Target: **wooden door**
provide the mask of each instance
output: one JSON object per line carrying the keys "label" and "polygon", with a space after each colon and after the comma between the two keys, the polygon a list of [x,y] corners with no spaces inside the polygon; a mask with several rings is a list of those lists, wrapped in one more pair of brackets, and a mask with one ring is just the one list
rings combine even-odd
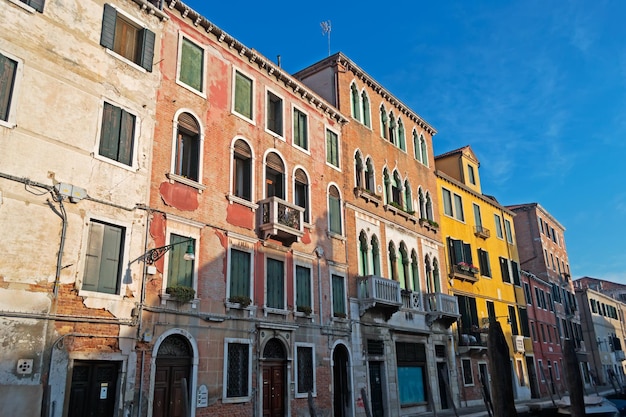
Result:
{"label": "wooden door", "polygon": [[119,362],[95,361],[75,361],[72,374],[72,380],[71,384],[68,417],[113,417],[115,413],[117,386],[117,378],[119,370]]}
{"label": "wooden door", "polygon": [[285,384],[284,380],[285,376],[284,371],[284,364],[280,363],[281,364],[268,364],[263,366],[263,417],[285,417],[284,396],[284,390]]}
{"label": "wooden door", "polygon": [[187,417],[188,400],[187,398],[190,370],[189,359],[179,359],[167,358],[165,359],[157,359],[156,364],[153,409],[153,417]]}

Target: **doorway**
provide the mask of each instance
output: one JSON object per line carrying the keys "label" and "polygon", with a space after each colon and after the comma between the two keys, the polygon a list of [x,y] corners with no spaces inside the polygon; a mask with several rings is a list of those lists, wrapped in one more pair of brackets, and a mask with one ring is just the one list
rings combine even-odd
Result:
{"label": "doorway", "polygon": [[439,388],[440,401],[441,409],[449,409],[448,396],[448,380],[449,380],[447,364],[446,362],[437,362],[437,368]]}
{"label": "doorway", "polygon": [[183,336],[173,335],[166,338],[160,346],[157,354],[153,403],[153,417],[185,417],[189,415],[190,401],[189,387],[191,374],[192,358],[192,351],[187,340]]}
{"label": "doorway", "polygon": [[370,391],[371,401],[371,409],[372,417],[384,417],[383,390],[383,362],[377,361],[369,361],[369,368]]}
{"label": "doorway", "polygon": [[351,400],[350,395],[350,387],[351,383],[349,379],[349,358],[347,348],[343,345],[339,345],[334,349],[333,356],[333,401],[334,417],[347,417],[349,416]]}
{"label": "doorway", "polygon": [[75,360],[73,367],[70,394],[68,417],[113,417],[115,413],[117,393],[117,380],[120,368],[120,362],[98,361],[83,361]]}
{"label": "doorway", "polygon": [[531,392],[531,398],[539,398],[540,396],[535,365],[534,362],[533,357],[529,356],[525,356],[526,363],[529,375],[529,380]]}
{"label": "doorway", "polygon": [[277,338],[273,338],[268,341],[263,351],[262,378],[263,417],[285,417],[285,405],[286,369],[287,357],[285,349],[281,341]]}

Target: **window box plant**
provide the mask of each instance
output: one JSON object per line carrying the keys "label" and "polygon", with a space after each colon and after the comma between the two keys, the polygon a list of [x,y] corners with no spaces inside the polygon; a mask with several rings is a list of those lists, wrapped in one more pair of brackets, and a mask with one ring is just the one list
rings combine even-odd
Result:
{"label": "window box plant", "polygon": [[229,298],[229,302],[235,304],[239,304],[241,308],[245,308],[249,306],[251,303],[251,298],[247,296],[243,296],[239,295],[237,296],[232,296]]}
{"label": "window box plant", "polygon": [[175,300],[181,303],[186,303],[192,301],[195,297],[195,290],[190,287],[179,285],[167,287],[165,292],[171,296]]}

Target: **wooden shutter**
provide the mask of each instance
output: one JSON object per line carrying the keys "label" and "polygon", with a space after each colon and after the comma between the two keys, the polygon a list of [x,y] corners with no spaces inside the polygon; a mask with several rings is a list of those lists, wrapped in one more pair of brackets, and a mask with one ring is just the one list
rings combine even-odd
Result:
{"label": "wooden shutter", "polygon": [[0,55],[0,120],[7,121],[9,113],[16,71],[17,69],[17,62],[1,54]]}
{"label": "wooden shutter", "polygon": [[344,284],[343,277],[333,274],[332,277],[332,285],[333,307],[333,314],[337,316],[337,313],[346,314],[345,303],[345,299]]}
{"label": "wooden shutter", "polygon": [[296,303],[297,307],[312,307],[311,299],[310,276],[310,269],[305,267],[296,266]]}
{"label": "wooden shutter", "polygon": [[43,13],[43,9],[45,2],[45,0],[28,0],[27,3],[30,6],[36,10],[41,13]]}
{"label": "wooden shutter", "polygon": [[118,151],[121,116],[121,109],[108,103],[104,103],[101,134],[99,152],[101,155],[114,160],[118,160]]}
{"label": "wooden shutter", "polygon": [[102,26],[100,44],[106,48],[112,50],[114,49],[115,32],[117,16],[117,12],[115,8],[109,4],[105,4],[104,6]]}
{"label": "wooden shutter", "polygon": [[469,264],[473,264],[471,245],[467,243],[463,243],[463,260]]}
{"label": "wooden shutter", "polygon": [[234,152],[239,155],[245,158],[250,158],[252,157],[252,153],[250,148],[246,142],[242,140],[237,140],[235,143],[234,148]]}
{"label": "wooden shutter", "polygon": [[283,162],[279,156],[275,153],[272,152],[267,155],[266,160],[266,166],[280,173],[284,173],[284,167]]}
{"label": "wooden shutter", "polygon": [[250,119],[252,118],[252,81],[241,73],[236,72],[235,83],[235,111],[246,117]]}
{"label": "wooden shutter", "polygon": [[152,72],[154,52],[155,46],[155,33],[151,31],[146,28],[142,29],[142,45],[140,66],[149,72]]}
{"label": "wooden shutter", "polygon": [[460,240],[449,238],[448,237],[451,260],[451,263],[455,265],[463,261],[463,242]]}
{"label": "wooden shutter", "polygon": [[[190,260],[188,261],[184,259],[188,244],[176,244],[177,243],[189,239],[180,235],[170,234],[170,244],[175,244],[170,251],[167,286],[169,287],[178,285],[180,286],[193,287],[193,271],[194,261]],[[193,240],[191,243],[193,246]]]}
{"label": "wooden shutter", "polygon": [[132,165],[133,149],[133,144],[135,128],[135,116],[123,110],[122,109],[121,114],[119,137],[118,161],[130,166]]}
{"label": "wooden shutter", "polygon": [[85,268],[83,278],[82,290],[90,291],[98,291],[98,286],[101,256],[104,234],[104,225],[100,223],[91,222],[89,228],[89,234],[85,259]]}
{"label": "wooden shutter", "polygon": [[250,253],[233,249],[231,249],[230,293],[230,297],[241,296],[250,297]]}
{"label": "wooden shutter", "polygon": [[508,260],[505,258],[500,257],[500,262],[502,278],[503,282],[511,283],[509,272],[508,264]]}
{"label": "wooden shutter", "polygon": [[185,38],[184,37],[181,46],[180,69],[179,79],[186,84],[198,91],[202,91],[203,67],[203,50],[193,43]]}
{"label": "wooden shutter", "polygon": [[197,121],[191,114],[187,113],[181,113],[178,118],[178,126],[186,131],[190,134],[194,135],[198,135],[200,133],[200,129]]}
{"label": "wooden shutter", "polygon": [[118,284],[121,271],[121,251],[123,239],[123,228],[110,225],[104,225],[104,235],[100,268],[100,273],[98,291],[106,293],[115,294],[118,292]]}
{"label": "wooden shutter", "polygon": [[266,305],[271,308],[284,309],[284,279],[283,262],[271,258],[267,258],[266,288],[267,296]]}
{"label": "wooden shutter", "polygon": [[332,185],[329,190],[329,213],[330,231],[341,235],[342,226],[341,221],[341,202],[338,190]]}

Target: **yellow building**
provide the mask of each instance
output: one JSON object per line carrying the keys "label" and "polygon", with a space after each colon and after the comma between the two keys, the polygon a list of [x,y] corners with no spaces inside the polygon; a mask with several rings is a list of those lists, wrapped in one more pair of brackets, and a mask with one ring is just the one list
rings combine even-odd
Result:
{"label": "yellow building", "polygon": [[457,324],[456,341],[461,405],[483,404],[482,380],[498,384],[502,379],[490,377],[487,350],[487,334],[490,321],[497,320],[501,325],[510,350],[514,392],[517,399],[530,398],[529,381],[526,364],[525,354],[531,346],[523,291],[520,285],[520,273],[518,253],[514,233],[513,213],[498,203],[495,198],[482,194],[479,173],[479,162],[469,145],[435,157],[439,206],[440,229],[446,252],[446,271],[441,273],[447,277],[452,294],[457,297],[461,317]]}

